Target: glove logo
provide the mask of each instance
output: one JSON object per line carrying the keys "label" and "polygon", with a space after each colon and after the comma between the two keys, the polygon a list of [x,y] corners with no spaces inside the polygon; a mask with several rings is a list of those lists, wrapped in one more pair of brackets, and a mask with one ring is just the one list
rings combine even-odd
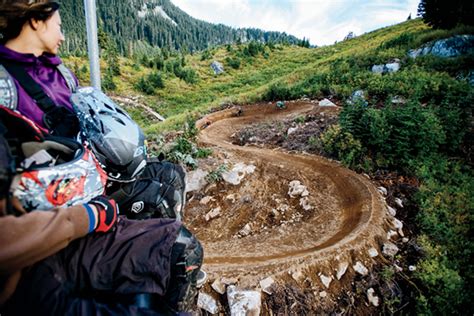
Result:
{"label": "glove logo", "polygon": [[137,201],[139,202],[134,202],[131,207],[131,211],[138,214],[139,213],[144,209],[144,202],[142,201]]}

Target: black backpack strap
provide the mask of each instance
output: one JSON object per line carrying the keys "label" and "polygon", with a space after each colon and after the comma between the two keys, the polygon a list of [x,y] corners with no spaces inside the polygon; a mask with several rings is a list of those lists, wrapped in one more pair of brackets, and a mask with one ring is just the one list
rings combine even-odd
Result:
{"label": "black backpack strap", "polygon": [[8,61],[2,61],[2,63],[5,68],[21,85],[26,92],[33,98],[44,113],[51,112],[56,106],[49,96],[48,97],[41,87],[26,71],[20,64]]}
{"label": "black backpack strap", "polygon": [[59,64],[57,67],[58,70],[66,81],[67,84],[71,92],[75,92],[77,88],[77,84],[71,71],[63,64]]}
{"label": "black backpack strap", "polygon": [[17,108],[18,100],[17,90],[14,82],[11,76],[2,64],[0,64],[0,105],[8,108],[14,110]]}

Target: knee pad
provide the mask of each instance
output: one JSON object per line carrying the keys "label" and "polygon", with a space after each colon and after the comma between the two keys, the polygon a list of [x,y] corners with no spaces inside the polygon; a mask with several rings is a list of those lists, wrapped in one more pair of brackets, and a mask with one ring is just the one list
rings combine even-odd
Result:
{"label": "knee pad", "polygon": [[197,292],[196,283],[197,277],[201,267],[203,259],[203,249],[200,243],[191,232],[182,226],[179,231],[178,236],[172,248],[171,257],[171,276],[169,286],[166,295],[167,304],[175,311],[188,311],[192,309]]}

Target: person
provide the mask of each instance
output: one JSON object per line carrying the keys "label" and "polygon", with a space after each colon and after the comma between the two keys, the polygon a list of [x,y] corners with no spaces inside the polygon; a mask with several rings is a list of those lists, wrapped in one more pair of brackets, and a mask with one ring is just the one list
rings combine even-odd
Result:
{"label": "person", "polygon": [[[61,18],[59,12],[59,4],[50,0],[0,0],[0,103],[19,112],[36,123],[41,128],[47,129],[51,134],[75,138],[79,132],[79,123],[73,109],[70,98],[77,88],[78,82],[76,78],[63,64],[57,53],[64,39],[61,29]],[[147,163],[142,173],[136,174],[133,180],[122,182],[110,177],[107,194],[114,197],[125,215],[130,218],[143,219],[160,217],[182,219],[185,205],[185,171],[181,166],[155,158],[147,158]]]}
{"label": "person", "polygon": [[[57,207],[50,210],[26,212],[20,201],[10,194],[11,183],[19,162],[32,157],[25,153],[26,143],[37,142],[35,148],[44,149],[49,144],[60,139],[42,135],[32,122],[6,108],[0,108],[0,206],[0,315],[49,315],[120,314],[137,315],[172,314],[192,309],[196,292],[195,281],[202,262],[202,247],[195,237],[178,221],[170,219],[151,219],[144,221],[131,220],[117,215],[118,209],[114,201],[104,196],[99,196],[86,203],[67,207]],[[57,166],[42,166],[38,168],[57,168]]]}

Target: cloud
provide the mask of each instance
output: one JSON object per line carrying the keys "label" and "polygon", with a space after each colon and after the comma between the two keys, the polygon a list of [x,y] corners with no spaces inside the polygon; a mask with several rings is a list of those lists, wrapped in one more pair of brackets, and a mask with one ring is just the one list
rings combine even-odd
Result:
{"label": "cloud", "polygon": [[269,31],[279,31],[294,35],[300,38],[309,38],[312,44],[322,45],[331,44],[342,39],[351,31],[358,35],[375,29],[404,21],[410,13],[415,18],[419,0],[331,0],[219,0],[172,0],[172,2],[193,17],[213,23],[220,23],[234,27],[252,27],[259,28]]}

